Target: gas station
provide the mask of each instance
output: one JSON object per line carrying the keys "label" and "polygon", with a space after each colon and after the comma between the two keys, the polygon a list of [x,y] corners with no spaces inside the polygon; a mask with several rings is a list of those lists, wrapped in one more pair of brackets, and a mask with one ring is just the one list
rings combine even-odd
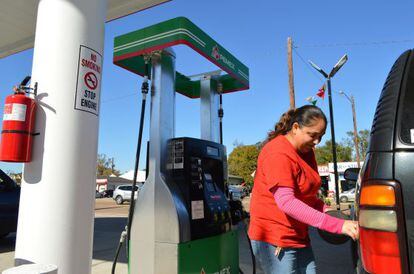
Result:
{"label": "gas station", "polygon": [[[141,118],[134,181],[136,177],[141,147],[146,95],[150,93],[150,134],[148,160],[148,177],[136,203],[132,200],[127,229],[121,235],[121,243],[127,244],[129,273],[239,273],[238,236],[232,225],[236,222],[227,193],[227,154],[222,142],[223,94],[249,89],[249,70],[243,63],[187,18],[178,17],[115,38],[113,58],[114,64],[143,77]],[[24,162],[14,267],[6,273],[19,273],[24,268],[41,273],[91,273],[95,180],[99,120],[104,26],[104,22],[159,4],[165,1],[112,1],[90,0],[86,1],[40,0],[38,4],[36,24],[32,76],[20,84],[6,102],[4,124],[0,154],[0,160],[10,162]],[[175,136],[175,99],[176,91],[191,99],[200,99],[200,139]],[[190,77],[175,70],[175,60],[180,58],[173,50],[174,45],[185,45],[216,65],[221,71],[206,72]],[[31,36],[1,47],[0,57],[4,57],[33,46]],[[3,11],[22,11],[24,1],[7,1],[8,5],[3,5]],[[22,96],[35,104],[35,108],[26,106],[21,101]],[[59,72],[49,69],[59,65]],[[69,194],[64,196],[56,195],[62,192]],[[36,199],[46,195],[49,199]],[[10,36],[13,29],[6,31]],[[22,150],[22,143],[28,148]]]}
{"label": "gas station", "polygon": [[[242,231],[238,224],[244,217],[240,201],[233,201],[228,192],[228,176],[227,151],[223,143],[223,97],[249,89],[249,68],[226,48],[213,38],[217,33],[208,34],[187,18],[172,15],[170,19],[122,33],[114,38],[112,53],[112,65],[125,70],[141,84],[141,109],[133,183],[137,181],[139,163],[146,161],[146,180],[136,200],[131,199],[126,227],[118,232],[120,237],[118,247],[114,246],[112,272],[114,274],[121,248],[126,248],[128,274],[188,274],[192,273],[231,274],[242,273],[239,242]],[[162,0],[41,0],[35,1],[7,0],[2,3],[0,33],[4,34],[0,43],[0,58],[34,47],[32,73],[17,85],[5,101],[0,146],[0,162],[24,163],[14,258],[14,266],[1,273],[6,274],[31,273],[55,273],[66,274],[91,273],[94,233],[96,169],[101,100],[105,23],[167,2]],[[200,135],[196,136],[176,136],[176,93],[191,101],[199,100]],[[217,71],[200,71],[194,75],[187,75],[175,66],[182,56],[176,53],[175,46],[180,46],[215,66]],[[147,159],[140,159],[147,100],[149,100],[149,139],[147,143]],[[332,234],[320,232],[323,239],[334,244],[346,243],[350,238],[338,236],[330,242]],[[255,261],[252,253],[253,270],[255,274]],[[135,197],[133,184],[131,197]]]}

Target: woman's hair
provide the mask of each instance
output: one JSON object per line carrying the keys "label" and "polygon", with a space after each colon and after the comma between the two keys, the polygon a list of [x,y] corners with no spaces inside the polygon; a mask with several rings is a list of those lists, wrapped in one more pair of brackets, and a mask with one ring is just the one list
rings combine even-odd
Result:
{"label": "woman's hair", "polygon": [[288,133],[292,128],[292,126],[295,122],[299,124],[300,127],[307,126],[311,126],[315,120],[322,119],[324,120],[325,124],[327,124],[327,120],[325,115],[322,110],[318,107],[313,105],[305,105],[301,107],[296,109],[291,109],[284,113],[276,124],[274,130],[269,132],[266,142],[271,140],[280,135],[284,135]]}

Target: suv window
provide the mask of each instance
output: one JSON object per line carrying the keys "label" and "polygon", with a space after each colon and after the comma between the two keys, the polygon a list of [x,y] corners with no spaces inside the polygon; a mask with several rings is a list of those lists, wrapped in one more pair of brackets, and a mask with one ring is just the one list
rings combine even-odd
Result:
{"label": "suv window", "polygon": [[[122,186],[118,188],[121,190],[128,191],[132,191],[132,186]],[[135,186],[135,191],[138,191],[138,186]]]}

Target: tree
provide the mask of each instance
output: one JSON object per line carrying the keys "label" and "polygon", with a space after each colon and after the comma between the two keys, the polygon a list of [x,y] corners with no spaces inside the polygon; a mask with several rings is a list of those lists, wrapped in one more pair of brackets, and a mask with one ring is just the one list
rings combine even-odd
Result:
{"label": "tree", "polygon": [[228,166],[229,174],[235,175],[243,177],[244,181],[248,184],[253,184],[253,177],[250,175],[256,170],[257,162],[257,158],[259,154],[259,149],[257,145],[240,145],[233,149],[229,156],[228,161]]}
{"label": "tree", "polygon": [[[316,147],[315,153],[316,159],[318,164],[328,164],[329,162],[333,162],[332,147],[332,142],[331,140],[327,140],[324,145]],[[340,162],[345,162],[352,161],[352,147],[346,144],[338,143],[336,145],[337,157],[337,161]]]}
{"label": "tree", "polygon": [[22,176],[22,172],[20,172],[16,173],[15,171],[7,170],[5,173],[19,185],[21,184]]}
{"label": "tree", "polygon": [[97,161],[97,175],[100,176],[109,176],[113,174],[117,176],[121,175],[120,174],[120,171],[116,169],[115,170],[114,158],[109,158],[104,154],[98,154]]}
{"label": "tree", "polygon": [[[358,133],[358,139],[360,155],[360,160],[364,160],[368,147],[370,132],[368,129],[363,129],[365,130],[360,130]],[[353,155],[356,155],[355,151],[354,136],[353,131],[348,131],[346,133],[348,137],[346,140],[347,144],[352,147],[353,153]]]}

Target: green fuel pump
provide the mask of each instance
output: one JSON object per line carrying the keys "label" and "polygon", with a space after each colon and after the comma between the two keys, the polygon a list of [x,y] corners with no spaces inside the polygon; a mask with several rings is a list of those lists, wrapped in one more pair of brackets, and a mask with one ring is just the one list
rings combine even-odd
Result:
{"label": "green fuel pump", "polygon": [[[238,243],[237,230],[232,230],[230,206],[226,194],[227,168],[226,150],[219,140],[219,94],[248,89],[249,85],[248,68],[205,33],[186,18],[179,17],[145,28],[115,38],[114,53],[114,63],[136,74],[144,75],[146,56],[152,56],[149,63],[151,84],[150,131],[150,143],[148,161],[148,176],[143,188],[140,192],[134,207],[128,245],[128,258],[129,274],[184,274],[197,273],[234,274],[239,272]],[[201,139],[184,137],[175,138],[175,95],[176,91],[188,97],[201,99]],[[228,73],[223,75],[204,75],[198,81],[175,71],[175,52],[169,47],[184,43]]]}

